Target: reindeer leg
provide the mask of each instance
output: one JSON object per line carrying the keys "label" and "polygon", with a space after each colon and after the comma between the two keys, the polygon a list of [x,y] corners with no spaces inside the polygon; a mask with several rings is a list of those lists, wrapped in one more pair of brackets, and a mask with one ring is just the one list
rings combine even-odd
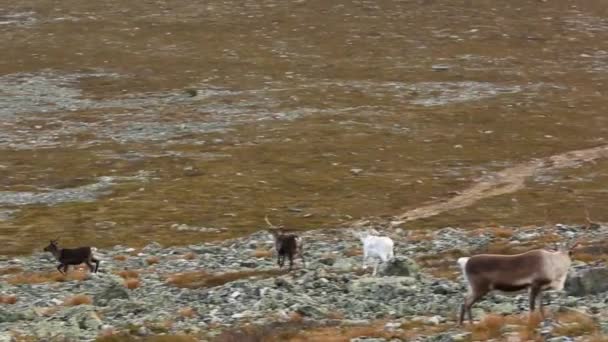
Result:
{"label": "reindeer leg", "polygon": [[95,262],[96,266],[95,267],[94,273],[97,273],[100,262],[98,259],[92,258],[92,261]]}
{"label": "reindeer leg", "polygon": [[542,284],[540,283],[533,283],[530,289],[530,299],[529,297],[530,305],[530,315],[534,312],[537,299],[538,299],[539,303],[539,309],[541,317],[543,320],[545,319],[542,298]]}
{"label": "reindeer leg", "polygon": [[64,274],[68,275],[67,274],[68,269],[69,265],[68,264],[64,264],[63,268]]}
{"label": "reindeer leg", "polygon": [[307,267],[306,266],[302,248],[300,248],[298,253],[300,258],[302,261],[303,268]]}
{"label": "reindeer leg", "polygon": [[62,274],[64,274],[63,270],[62,272],[62,267],[64,266],[63,264],[59,264],[57,267],[57,270]]}
{"label": "reindeer leg", "polygon": [[289,256],[289,271],[291,271],[293,267],[293,263],[294,257],[293,253],[289,253],[288,258]]}
{"label": "reindeer leg", "polygon": [[486,289],[481,290],[477,289],[478,290],[472,291],[467,295],[461,308],[461,313],[459,323],[461,326],[464,320],[464,314],[466,310],[469,318],[469,323],[473,325],[473,321],[472,308],[473,304],[484,296],[489,291]]}
{"label": "reindeer leg", "polygon": [[86,260],[85,263],[88,267],[90,270],[90,272],[94,272],[94,268],[90,260]]}
{"label": "reindeer leg", "polygon": [[529,310],[531,315],[534,312],[535,308],[536,298],[540,290],[540,288],[538,285],[534,284],[530,287],[529,296]]}

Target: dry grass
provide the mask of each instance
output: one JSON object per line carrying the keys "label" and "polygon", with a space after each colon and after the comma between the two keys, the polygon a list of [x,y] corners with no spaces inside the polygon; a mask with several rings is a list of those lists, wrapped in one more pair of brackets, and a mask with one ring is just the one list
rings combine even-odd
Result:
{"label": "dry grass", "polygon": [[277,270],[270,270],[258,271],[252,270],[254,271],[247,271],[223,273],[213,274],[202,271],[179,273],[167,276],[166,281],[171,285],[184,288],[201,288],[219,286],[226,283],[255,276],[255,277],[266,278],[276,276],[284,273],[287,271]]}
{"label": "dry grass", "polygon": [[86,279],[88,275],[86,271],[76,270],[70,270],[67,275],[63,275],[57,271],[45,272],[28,272],[19,274],[15,274],[7,279],[7,282],[12,285],[27,284],[31,284],[50,283],[54,282],[77,281],[82,281]]}
{"label": "dry grass", "polygon": [[492,314],[488,314],[478,323],[471,327],[472,336],[473,340],[480,340],[482,341],[500,337],[502,328],[507,322],[505,317],[500,315]]}
{"label": "dry grass", "polygon": [[88,305],[90,305],[94,302],[90,296],[84,295],[80,294],[82,295],[76,295],[68,297],[64,300],[63,305],[66,306]]}
{"label": "dry grass", "polygon": [[344,255],[348,257],[352,257],[359,256],[363,254],[363,252],[361,248],[351,248],[346,250],[345,249]]}
{"label": "dry grass", "polygon": [[335,324],[331,325],[317,325],[300,321],[297,317],[285,323],[276,323],[260,326],[248,325],[239,329],[225,330],[218,336],[211,341],[216,342],[309,342],[313,341],[334,342],[348,342],[352,339],[358,337],[384,338],[388,340],[395,339],[405,341],[412,340],[420,336],[435,334],[446,330],[447,326],[423,326],[405,331],[388,331],[383,328],[387,321],[375,321],[368,325],[346,326],[342,326]]}
{"label": "dry grass", "polygon": [[597,334],[599,330],[597,323],[593,319],[593,318],[583,313],[572,311],[557,314],[557,319],[561,325],[555,329],[554,334],[564,336],[576,336]]}
{"label": "dry grass", "polygon": [[253,257],[260,258],[268,258],[272,257],[272,250],[258,248],[252,253]]}
{"label": "dry grass", "polygon": [[13,274],[22,272],[24,270],[20,267],[16,266],[8,266],[10,267],[0,268],[0,276],[9,274]]}
{"label": "dry grass", "polygon": [[528,316],[528,314],[507,316],[506,319],[506,323],[512,325],[518,326],[517,335],[521,341],[527,341],[534,340],[532,341],[542,340],[542,337],[538,334],[537,329],[539,325],[542,321],[542,317],[538,311],[536,311]]}
{"label": "dry grass", "polygon": [[344,319],[344,314],[340,312],[336,311],[331,311],[333,312],[329,312],[326,317],[327,318],[329,319],[340,320]]}
{"label": "dry grass", "polygon": [[587,342],[608,342],[608,336],[603,334],[592,334],[594,335],[590,336]]}
{"label": "dry grass", "polygon": [[146,258],[146,262],[148,265],[152,265],[157,264],[161,261],[160,260],[158,257],[154,256],[149,256],[151,257]]}
{"label": "dry grass", "polygon": [[294,311],[289,314],[289,322],[297,323],[301,323],[303,320],[303,316],[299,313]]}
{"label": "dry grass", "polygon": [[11,332],[12,337],[11,342],[37,342],[40,340],[36,337],[27,335],[24,335],[18,332]]}
{"label": "dry grass", "polygon": [[124,286],[129,289],[135,289],[140,287],[141,283],[139,279],[137,278],[126,278],[124,281]]}
{"label": "dry grass", "polygon": [[573,254],[573,259],[588,263],[598,260],[598,256],[589,253],[579,252],[578,252]]}
{"label": "dry grass", "polygon": [[183,259],[188,260],[194,260],[197,256],[196,254],[192,252],[189,252],[185,254],[182,257]]}
{"label": "dry grass", "polygon": [[115,255],[113,258],[113,260],[118,261],[125,261],[129,258],[125,255]]}
{"label": "dry grass", "polygon": [[180,308],[178,311],[179,316],[183,317],[184,318],[192,318],[196,316],[197,314],[196,310],[195,310],[191,307],[183,307],[185,308]]}
{"label": "dry grass", "polygon": [[502,227],[496,227],[490,229],[490,232],[494,234],[494,236],[501,238],[509,238],[513,236],[513,229]]}
{"label": "dry grass", "polygon": [[457,263],[457,259],[460,257],[465,256],[464,252],[458,249],[454,249],[439,253],[422,255],[415,260],[420,266],[436,277],[445,278],[455,280],[460,273],[460,270]]}
{"label": "dry grass", "polygon": [[139,272],[135,270],[122,270],[116,273],[116,274],[123,278],[123,279],[134,278],[139,278]]}
{"label": "dry grass", "polygon": [[15,304],[17,301],[17,297],[14,295],[0,295],[0,304]]}

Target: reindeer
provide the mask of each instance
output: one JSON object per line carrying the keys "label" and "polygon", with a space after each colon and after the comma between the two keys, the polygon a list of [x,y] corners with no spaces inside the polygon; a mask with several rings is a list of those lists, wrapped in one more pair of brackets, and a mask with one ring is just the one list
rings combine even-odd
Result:
{"label": "reindeer", "polygon": [[303,239],[296,234],[284,232],[283,228],[275,226],[269,221],[268,217],[265,217],[265,222],[270,226],[269,233],[273,236],[275,247],[275,251],[277,255],[277,264],[281,269],[284,265],[286,255],[289,259],[289,271],[291,271],[293,267],[293,261],[296,254],[301,258],[303,267],[305,267],[305,261],[303,253]]}
{"label": "reindeer", "polygon": [[572,251],[578,245],[578,241],[569,247],[567,245],[556,251],[550,251],[543,249],[535,249],[521,254],[511,255],[482,254],[469,257],[458,258],[458,263],[466,280],[468,287],[468,293],[460,310],[459,324],[463,325],[465,310],[469,317],[469,323],[473,323],[471,308],[473,304],[489,292],[495,290],[506,292],[515,292],[529,288],[530,313],[535,310],[535,303],[538,297],[540,315],[544,318],[542,299],[542,290],[555,290],[559,291],[563,289],[571,262]]}
{"label": "reindeer", "polygon": [[[44,248],[44,252],[50,252],[60,263],[57,267],[58,271],[63,274],[67,274],[68,266],[71,265],[78,265],[82,263],[86,263],[91,272],[97,273],[100,261],[93,256],[91,247],[67,248],[59,248],[58,245],[57,240],[50,240],[50,244]],[[91,262],[93,262],[97,265],[94,268]]]}

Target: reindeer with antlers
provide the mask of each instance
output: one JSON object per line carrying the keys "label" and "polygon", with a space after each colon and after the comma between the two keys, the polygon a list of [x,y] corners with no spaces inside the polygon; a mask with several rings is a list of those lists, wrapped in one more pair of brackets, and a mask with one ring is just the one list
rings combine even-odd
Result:
{"label": "reindeer with antlers", "polygon": [[[50,252],[60,263],[57,267],[58,272],[66,275],[69,265],[78,265],[85,262],[91,272],[97,273],[100,261],[93,256],[91,247],[67,248],[59,248],[57,240],[51,240],[49,245],[44,248],[44,252]],[[94,262],[96,264],[94,268],[92,264]]]}
{"label": "reindeer with antlers", "polygon": [[264,218],[270,228],[269,231],[273,237],[275,244],[275,249],[277,256],[277,262],[280,268],[284,267],[285,257],[289,257],[289,271],[291,271],[293,267],[294,256],[297,254],[302,261],[303,268],[305,266],[305,262],[303,254],[303,242],[301,237],[293,233],[286,233],[282,227],[274,226],[267,217]]}

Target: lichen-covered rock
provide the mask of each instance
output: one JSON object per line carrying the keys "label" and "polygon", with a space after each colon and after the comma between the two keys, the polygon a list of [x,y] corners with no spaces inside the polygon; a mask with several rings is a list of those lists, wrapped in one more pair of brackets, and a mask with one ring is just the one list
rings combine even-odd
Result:
{"label": "lichen-covered rock", "polygon": [[568,295],[581,297],[588,295],[596,294],[608,291],[608,267],[593,267],[591,268],[584,268],[570,273],[565,285],[565,290]]}
{"label": "lichen-covered rock", "polygon": [[0,307],[0,323],[16,322],[17,321],[25,319],[25,315],[22,313],[12,309],[9,308],[11,307]]}
{"label": "lichen-covered rock", "polygon": [[415,279],[410,277],[368,277],[364,278],[358,279],[350,283],[349,288],[350,292],[357,295],[367,295],[370,297],[382,298],[386,300],[397,297],[415,293],[416,291],[415,285],[419,282]]}
{"label": "lichen-covered rock", "polygon": [[410,277],[417,276],[419,272],[419,268],[415,261],[407,257],[403,256],[398,256],[386,262],[379,265],[378,271],[378,275],[383,276],[406,276]]}
{"label": "lichen-covered rock", "polygon": [[113,281],[114,282],[109,282],[107,286],[105,287],[94,296],[94,304],[98,306],[105,306],[110,300],[115,299],[129,299],[129,293],[123,284]]}

